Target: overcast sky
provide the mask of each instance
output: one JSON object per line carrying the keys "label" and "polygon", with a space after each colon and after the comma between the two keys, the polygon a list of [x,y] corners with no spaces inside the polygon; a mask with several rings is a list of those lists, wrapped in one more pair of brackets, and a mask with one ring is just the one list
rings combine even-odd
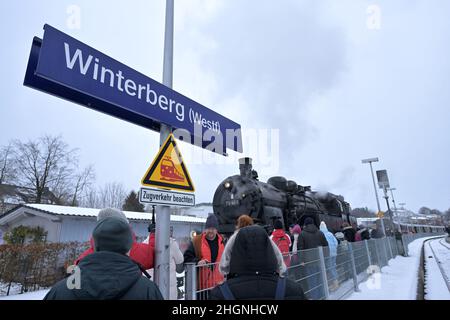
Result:
{"label": "overcast sky", "polygon": [[[402,0],[388,1],[342,0],[243,1],[175,0],[174,89],[242,125],[245,134],[253,129],[279,129],[279,156],[275,167],[262,165],[266,159],[251,148],[251,141],[245,141],[243,155],[251,155],[262,166],[254,165],[263,181],[271,175],[282,175],[301,184],[343,195],[354,207],[367,206],[375,210],[376,206],[369,166],[361,164],[362,158],[379,157],[374,169],[387,169],[397,202],[405,202],[408,209],[417,210],[422,206],[445,210],[450,207],[450,60],[449,1]],[[157,133],[23,86],[23,79],[33,36],[43,37],[43,25],[47,23],[158,81],[162,79],[165,0],[146,1],[47,1],[0,1],[2,47],[0,51],[0,117],[1,121],[0,146],[12,139],[33,139],[44,134],[61,135],[70,146],[79,148],[82,165],[95,164],[98,185],[113,181],[120,181],[129,189],[138,189],[142,177],[157,151],[159,138]],[[187,156],[187,166],[196,187],[197,202],[210,201],[218,184],[226,177],[238,173],[238,164],[198,164]],[[66,12],[71,4],[80,9],[80,26],[73,25],[73,15]],[[181,144],[181,152],[190,154],[189,145]],[[196,154],[207,153],[195,147]]]}

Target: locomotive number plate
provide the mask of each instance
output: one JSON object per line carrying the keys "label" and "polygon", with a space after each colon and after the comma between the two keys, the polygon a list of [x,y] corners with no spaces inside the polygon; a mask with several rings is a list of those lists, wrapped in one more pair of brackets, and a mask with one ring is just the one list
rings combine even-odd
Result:
{"label": "locomotive number plate", "polygon": [[226,200],[225,202],[225,206],[229,207],[232,206],[239,206],[240,204],[240,199],[229,199],[231,200]]}

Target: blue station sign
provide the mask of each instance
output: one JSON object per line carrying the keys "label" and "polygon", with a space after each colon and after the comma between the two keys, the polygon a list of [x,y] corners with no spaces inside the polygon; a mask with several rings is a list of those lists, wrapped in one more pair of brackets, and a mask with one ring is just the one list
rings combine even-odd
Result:
{"label": "blue station sign", "polygon": [[93,109],[152,130],[159,131],[161,122],[185,133],[179,139],[222,154],[226,153],[227,148],[235,151],[242,152],[241,126],[233,121],[125,65],[89,46],[46,24],[44,28],[44,40],[34,37],[25,77],[24,85],[46,92]]}

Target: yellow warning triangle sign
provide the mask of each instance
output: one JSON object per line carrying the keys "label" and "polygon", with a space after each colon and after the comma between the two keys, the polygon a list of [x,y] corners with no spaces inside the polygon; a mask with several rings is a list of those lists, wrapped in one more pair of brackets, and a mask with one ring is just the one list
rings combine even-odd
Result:
{"label": "yellow warning triangle sign", "polygon": [[173,134],[170,134],[164,143],[141,181],[142,185],[174,190],[193,192],[195,191],[194,186],[184,163],[180,152],[176,144]]}

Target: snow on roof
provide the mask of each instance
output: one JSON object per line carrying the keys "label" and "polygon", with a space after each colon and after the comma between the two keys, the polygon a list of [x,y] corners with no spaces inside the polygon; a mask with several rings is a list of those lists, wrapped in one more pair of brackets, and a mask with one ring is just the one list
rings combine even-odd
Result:
{"label": "snow on roof", "polygon": [[[26,204],[24,206],[57,215],[77,216],[92,217],[97,217],[98,213],[101,209],[89,208],[75,207],[54,205],[42,204]],[[197,217],[176,215],[171,215],[171,221],[176,222],[204,223],[205,223],[206,219]],[[151,219],[151,213],[145,212],[139,212],[123,211],[127,218],[131,220],[147,220],[147,221]]]}

